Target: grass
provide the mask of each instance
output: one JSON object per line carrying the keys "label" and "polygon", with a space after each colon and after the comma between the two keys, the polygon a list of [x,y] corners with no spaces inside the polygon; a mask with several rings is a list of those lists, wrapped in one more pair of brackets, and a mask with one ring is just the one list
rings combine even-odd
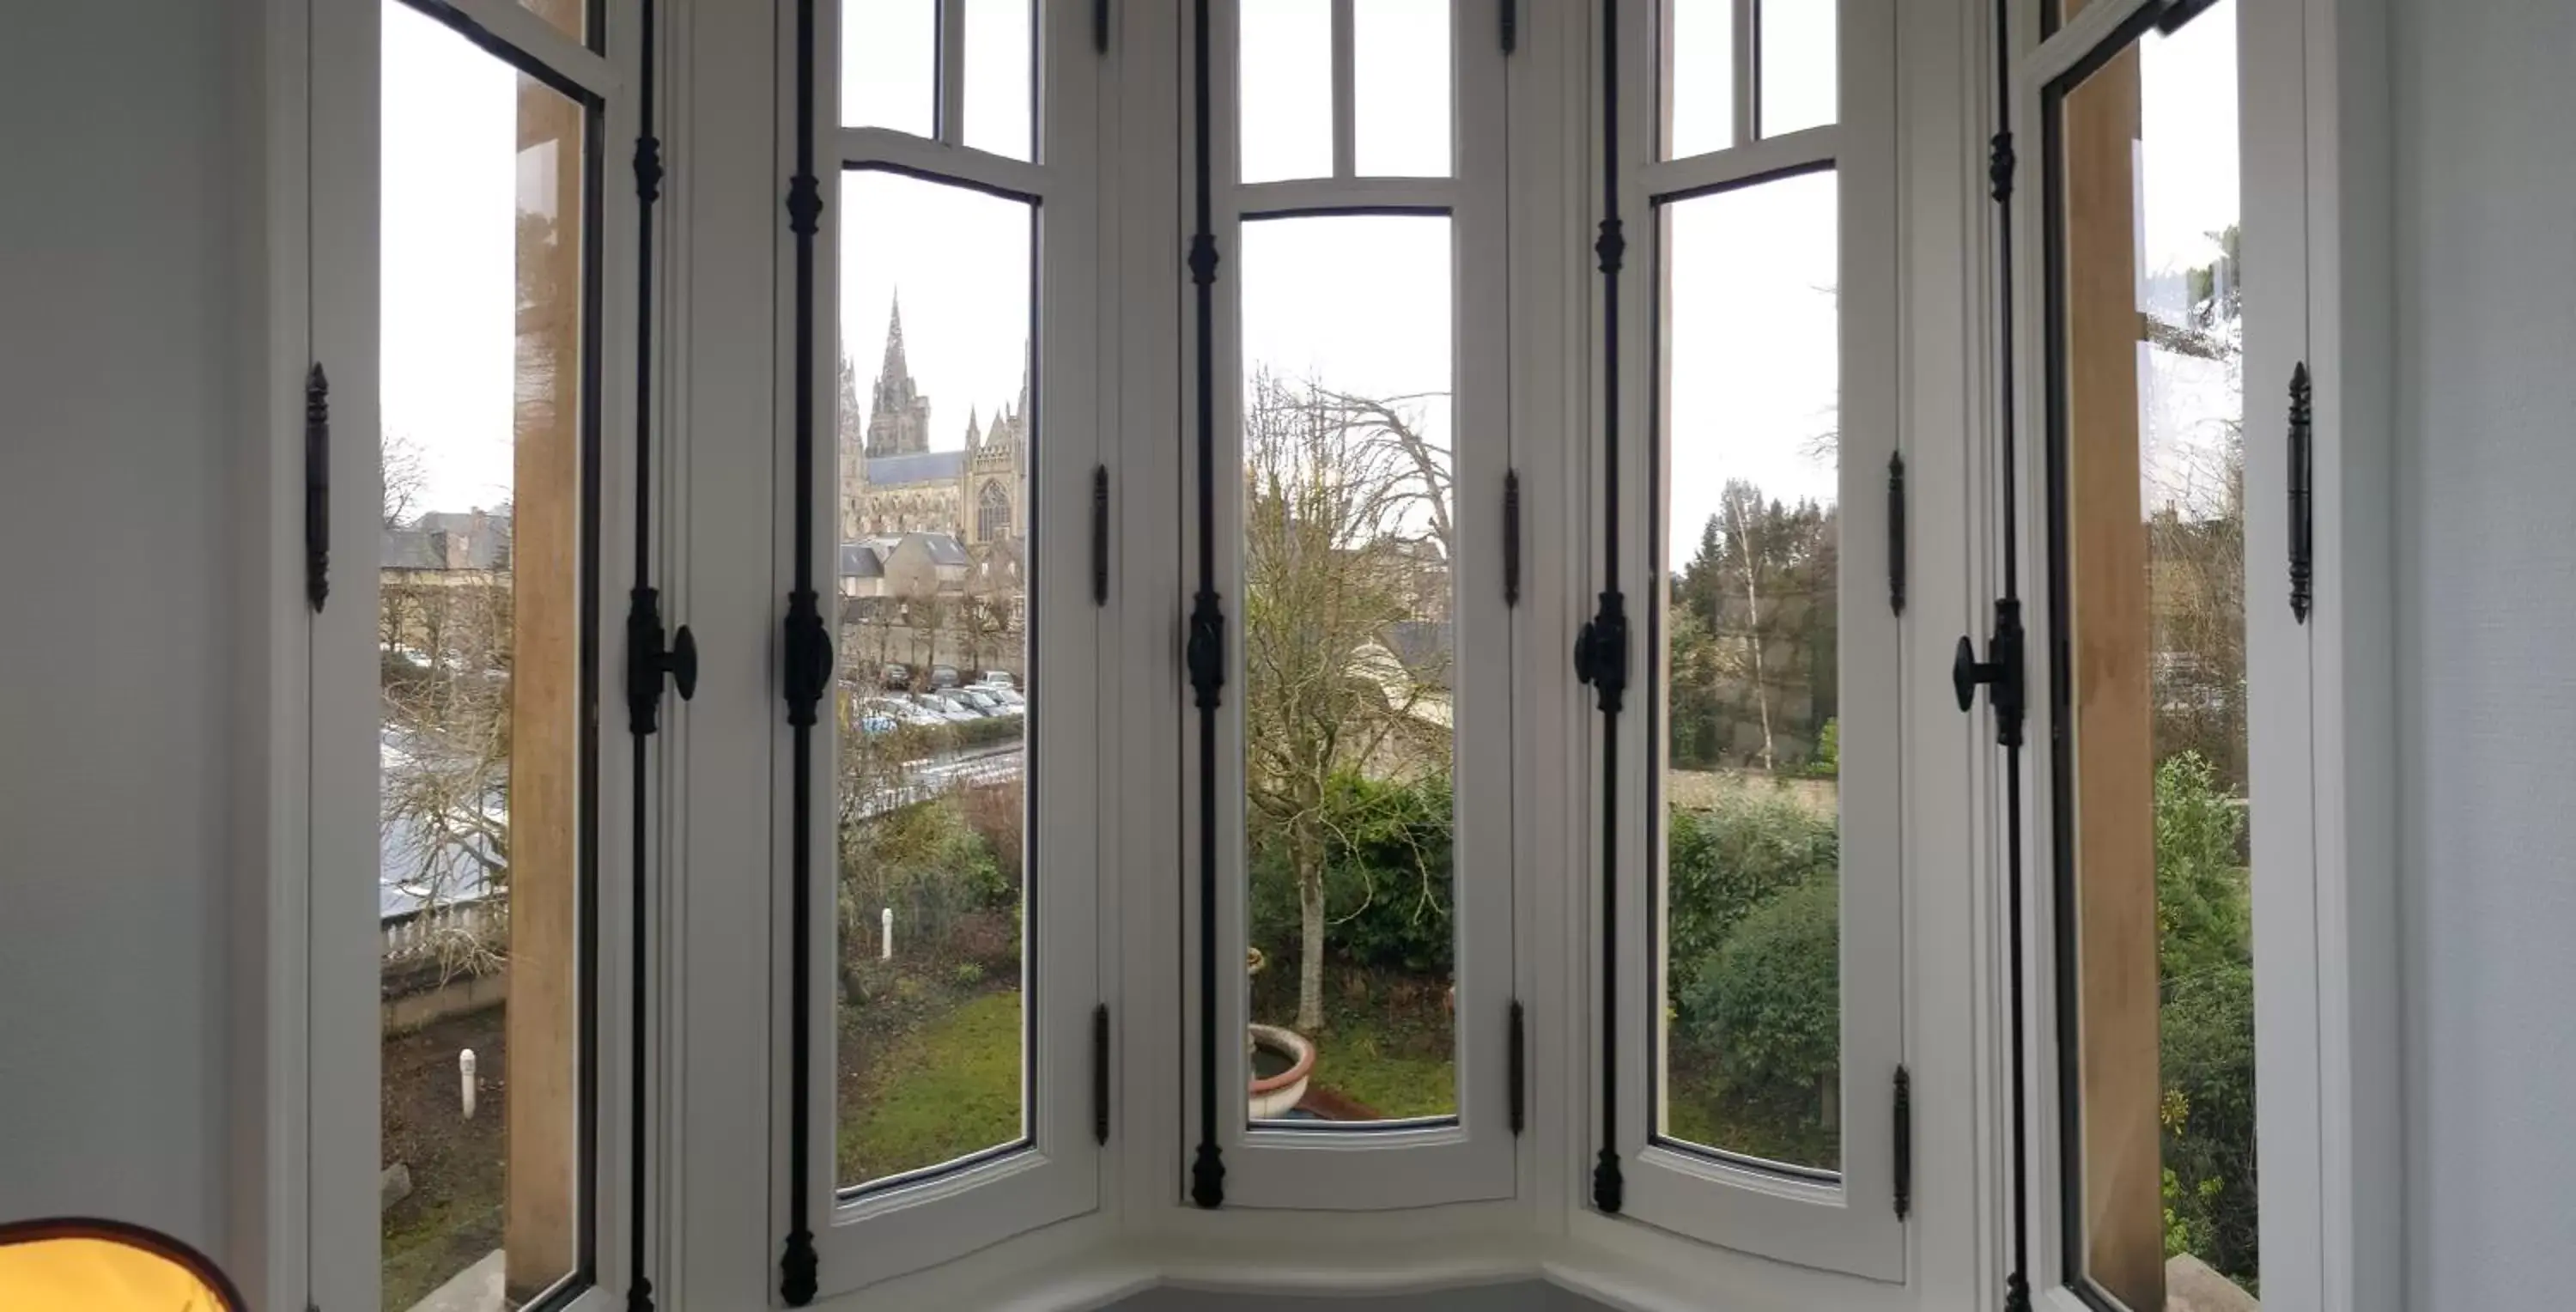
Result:
{"label": "grass", "polygon": [[967,1000],[940,1018],[892,1042],[867,1076],[863,1093],[845,1111],[838,1139],[840,1178],[848,1182],[864,1181],[934,1165],[1018,1138],[1021,1132],[1022,995],[1004,989]]}
{"label": "grass", "polygon": [[1379,1017],[1344,1007],[1327,1009],[1333,1023],[1319,1039],[1313,1081],[1393,1119],[1454,1114],[1457,1109],[1454,1061],[1443,1033],[1440,1045],[1431,1045],[1384,1024]]}
{"label": "grass", "polygon": [[1664,1103],[1665,1135],[1672,1139],[1774,1161],[1839,1169],[1839,1134],[1825,1128],[1811,1107],[1794,1113],[1737,1097],[1713,1068],[1716,1060],[1703,1053],[1676,1052],[1672,1060]]}
{"label": "grass", "polygon": [[[404,1163],[412,1181],[412,1193],[383,1212],[379,1222],[384,1307],[401,1312],[503,1244],[507,1144],[505,1090],[510,1066],[503,1006],[444,1018],[412,1032],[385,1035],[380,1046],[380,1123],[385,1163]],[[474,1120],[462,1119],[454,1054],[466,1046],[478,1052],[481,1106]]]}
{"label": "grass", "polygon": [[381,1267],[383,1305],[398,1312],[418,1303],[498,1245],[494,1238],[461,1246],[475,1251],[460,1251],[459,1232],[497,1235],[501,1225],[501,1208],[497,1197],[466,1200],[442,1200],[420,1207],[407,1222],[387,1222],[383,1233]]}
{"label": "grass", "polygon": [[[1324,979],[1324,1028],[1312,1037],[1319,1047],[1312,1085],[1329,1096],[1317,1100],[1329,1108],[1337,1102],[1355,1103],[1388,1120],[1456,1114],[1455,1034],[1445,999],[1446,977],[1360,968],[1328,961]],[[1291,964],[1253,977],[1251,999],[1253,1020],[1296,1030],[1296,972]]]}

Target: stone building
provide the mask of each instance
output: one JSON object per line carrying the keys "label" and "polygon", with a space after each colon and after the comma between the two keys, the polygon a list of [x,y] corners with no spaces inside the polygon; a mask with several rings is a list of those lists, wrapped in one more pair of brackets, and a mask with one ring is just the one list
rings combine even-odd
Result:
{"label": "stone building", "polygon": [[961,447],[937,450],[930,448],[932,402],[918,387],[906,359],[898,301],[891,314],[879,373],[863,406],[852,366],[845,355],[839,374],[840,536],[845,543],[878,536],[923,533],[951,534],[981,561],[996,545],[1017,543],[1026,534],[1030,443],[1030,399],[1026,373],[1018,399],[991,415],[989,425],[970,409]]}

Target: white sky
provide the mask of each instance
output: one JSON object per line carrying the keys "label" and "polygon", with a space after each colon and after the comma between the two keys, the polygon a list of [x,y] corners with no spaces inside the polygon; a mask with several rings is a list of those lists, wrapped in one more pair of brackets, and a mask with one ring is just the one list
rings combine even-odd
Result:
{"label": "white sky", "polygon": [[517,71],[404,4],[389,0],[383,5],[382,336],[382,414],[385,431],[420,443],[428,476],[417,510],[455,510],[496,506],[510,497],[514,355]]}
{"label": "white sky", "polygon": [[[454,510],[506,500],[510,474],[516,72],[395,0],[385,2],[385,129],[384,222],[384,413],[387,432],[416,438],[431,456],[423,509]],[[1813,449],[1836,419],[1834,180],[1814,175],[1670,205],[1670,565],[1685,563],[1726,479],[1751,478],[1773,497],[1831,499],[1836,473]],[[856,366],[863,406],[881,356],[889,302],[902,295],[909,365],[933,405],[932,447],[960,446],[969,409],[982,418],[1019,395],[1030,319],[1029,212],[1018,203],[883,173],[845,173],[840,210],[844,349]],[[1439,219],[1349,216],[1249,224],[1240,256],[1248,360],[1358,393],[1438,391],[1452,371],[1447,224]],[[2149,272],[2208,262],[2215,248],[2205,236],[2236,216],[2232,6],[2221,6],[2170,38],[2148,40],[2142,229]],[[1362,171],[1445,170],[1449,162],[1444,0],[1360,0],[1355,35],[1356,152]],[[1330,172],[1328,0],[1244,0],[1246,173],[1255,179]],[[844,121],[928,131],[935,83],[933,0],[848,0]],[[968,0],[965,138],[977,147],[1025,157],[1030,149],[1029,0]],[[1677,0],[1675,143],[1683,149],[1723,143],[1732,131],[1726,0]],[[1765,123],[1813,121],[1832,103],[1830,6],[1779,2],[1766,12]],[[2157,438],[2203,430],[2224,389],[2188,378],[2162,383]]]}
{"label": "white sky", "polygon": [[[2147,37],[2142,50],[2141,139],[2139,144],[2141,275],[2149,279],[2215,263],[2223,250],[2213,235],[2240,219],[2234,9],[2232,0],[2204,13],[2171,37]],[[2177,504],[2188,514],[2216,512],[2224,489],[2217,475],[2228,423],[2242,417],[2242,379],[2221,363],[2140,346],[2140,380],[2146,449],[2141,462],[2143,505],[2150,510]],[[2181,308],[2157,305],[2160,316]]]}

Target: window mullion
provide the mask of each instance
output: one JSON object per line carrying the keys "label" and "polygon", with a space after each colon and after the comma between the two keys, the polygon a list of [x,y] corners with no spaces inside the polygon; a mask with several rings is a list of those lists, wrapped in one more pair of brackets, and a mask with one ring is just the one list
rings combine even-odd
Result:
{"label": "window mullion", "polygon": [[943,145],[954,147],[963,144],[965,128],[967,45],[969,39],[966,18],[968,0],[936,0],[939,7],[936,45],[939,64],[936,83],[938,100],[936,139]]}
{"label": "window mullion", "polygon": [[1742,147],[1759,139],[1760,80],[1762,75],[1759,44],[1760,0],[1731,0],[1732,39],[1730,54],[1733,65],[1732,89],[1734,100],[1732,119],[1734,145]]}
{"label": "window mullion", "polygon": [[1330,32],[1333,177],[1347,180],[1355,175],[1356,131],[1355,0],[1330,0]]}

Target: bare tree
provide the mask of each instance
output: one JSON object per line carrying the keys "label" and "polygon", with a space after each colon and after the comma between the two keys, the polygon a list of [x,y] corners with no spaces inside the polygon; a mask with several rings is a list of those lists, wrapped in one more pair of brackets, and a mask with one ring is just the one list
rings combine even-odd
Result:
{"label": "bare tree", "polygon": [[[1448,680],[1394,659],[1387,645],[1393,628],[1412,616],[1401,554],[1412,508],[1428,495],[1418,453],[1390,431],[1391,406],[1351,406],[1348,398],[1263,373],[1255,377],[1244,429],[1246,495],[1244,628],[1246,769],[1248,802],[1280,843],[1297,886],[1301,925],[1297,1027],[1312,1033],[1323,1028],[1322,973],[1326,924],[1325,877],[1332,838],[1327,794],[1338,776],[1386,767],[1405,737],[1434,732],[1424,711]],[[1439,452],[1433,469],[1445,481],[1447,455]]]}
{"label": "bare tree", "polygon": [[382,526],[387,529],[401,528],[411,523],[419,510],[428,483],[428,460],[422,444],[412,435],[388,431],[383,437],[381,461],[382,483]]}
{"label": "bare tree", "polygon": [[1314,394],[1330,421],[1352,432],[1358,447],[1373,460],[1387,458],[1409,475],[1390,493],[1398,509],[1417,508],[1447,558],[1454,559],[1451,511],[1453,500],[1451,451],[1428,434],[1422,411],[1429,403],[1447,401],[1447,393],[1413,393],[1380,399],[1317,389]]}
{"label": "bare tree", "polygon": [[[406,860],[405,889],[426,912],[491,896],[507,888],[509,868],[510,657],[511,595],[507,572],[478,569],[402,571],[384,583],[382,627],[389,636],[383,679],[384,722],[394,751],[384,771],[379,815],[389,848]],[[497,935],[469,935],[436,943],[443,974],[479,972],[499,963],[502,953]]]}
{"label": "bare tree", "polygon": [[1735,555],[1746,611],[1743,644],[1747,681],[1754,692],[1759,715],[1762,768],[1767,772],[1776,769],[1776,742],[1772,723],[1769,681],[1764,670],[1766,634],[1759,579],[1763,545],[1755,539],[1754,526],[1762,517],[1758,494],[1749,483],[1729,481],[1720,498],[1728,535],[1736,541]]}
{"label": "bare tree", "polygon": [[1008,595],[1003,593],[967,594],[953,601],[947,618],[960,643],[961,668],[965,681],[973,681],[988,664],[988,659],[1004,651],[1011,614]]}

